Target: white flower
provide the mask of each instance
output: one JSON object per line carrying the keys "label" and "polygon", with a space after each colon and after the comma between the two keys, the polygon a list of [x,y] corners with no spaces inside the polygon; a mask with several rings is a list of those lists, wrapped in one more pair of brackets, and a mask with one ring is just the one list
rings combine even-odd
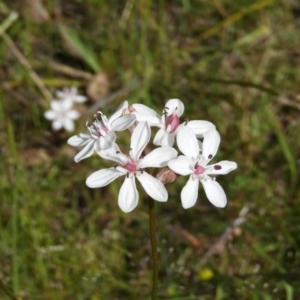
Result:
{"label": "white flower", "polygon": [[74,124],[73,120],[77,119],[80,115],[77,111],[72,109],[72,102],[63,100],[59,101],[54,100],[50,102],[51,108],[51,110],[46,111],[44,114],[45,118],[52,121],[52,126],[53,130],[58,130],[62,128],[70,132],[74,130]]}
{"label": "white flower", "polygon": [[151,133],[149,124],[146,122],[140,122],[132,133],[129,157],[125,155],[120,151],[119,147],[115,144],[114,147],[108,150],[97,152],[103,158],[117,162],[119,165],[112,168],[100,170],[92,174],[87,178],[86,183],[88,187],[93,188],[103,187],[107,185],[118,177],[126,175],[125,180],[119,192],[118,201],[119,207],[125,212],[130,212],[137,206],[139,195],[136,186],[135,177],[139,181],[148,195],[155,200],[162,202],[167,201],[168,195],[167,191],[162,182],[157,179],[142,169],[152,167],[162,167],[166,166],[169,160],[174,159],[177,155],[177,151],[171,147],[161,147],[154,150],[145,156],[141,157],[142,153],[149,141]]}
{"label": "white flower", "polygon": [[99,112],[101,119],[100,121],[95,114],[95,119],[91,126],[87,126],[87,133],[81,133],[72,137],[68,140],[68,144],[75,146],[85,146],[74,158],[75,162],[79,162],[79,161],[92,155],[95,149],[96,152],[103,150],[106,150],[112,147],[116,139],[115,131],[121,131],[126,129],[130,127],[136,120],[134,115],[129,115],[121,116],[124,109],[128,108],[128,102],[124,101],[119,107],[115,113],[108,119],[100,112]]}
{"label": "white flower", "polygon": [[174,146],[175,136],[178,140],[178,132],[186,125],[191,128],[194,133],[197,137],[202,137],[208,132],[215,129],[215,126],[211,122],[199,120],[191,121],[186,120],[184,124],[180,124],[180,117],[184,112],[184,104],[178,99],[170,99],[166,104],[164,108],[162,116],[159,116],[156,112],[144,105],[138,104],[134,104],[132,105],[135,110],[134,114],[135,114],[138,121],[146,121],[152,126],[156,126],[161,127],[155,136],[153,142],[155,145],[168,146]]}
{"label": "white flower", "polygon": [[173,160],[168,163],[169,168],[179,175],[191,175],[187,183],[181,193],[181,201],[184,208],[186,209],[194,206],[198,197],[199,180],[203,186],[207,197],[212,204],[218,207],[225,207],[227,200],[224,190],[215,179],[213,176],[222,174],[226,174],[237,168],[237,163],[230,161],[222,161],[212,165],[208,165],[211,159],[213,159],[218,149],[220,141],[220,135],[215,129],[206,134],[204,138],[203,145],[202,154],[199,154],[199,146],[195,135],[191,129],[185,126],[183,130],[178,133],[178,147],[184,155],[179,156],[177,159]]}
{"label": "white flower", "polygon": [[85,102],[87,99],[87,97],[80,95],[78,95],[77,87],[73,86],[69,88],[67,87],[63,88],[63,90],[61,91],[57,91],[56,93],[58,98],[64,100],[68,100],[72,102],[76,102],[81,103]]}

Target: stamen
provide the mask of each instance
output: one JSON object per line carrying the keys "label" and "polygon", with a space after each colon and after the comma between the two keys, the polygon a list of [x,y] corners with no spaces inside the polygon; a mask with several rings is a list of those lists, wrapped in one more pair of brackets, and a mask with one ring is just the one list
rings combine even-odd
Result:
{"label": "stamen", "polygon": [[189,120],[189,118],[184,119],[185,121],[185,126],[188,124]]}
{"label": "stamen", "polygon": [[140,169],[137,170],[141,172],[142,175],[144,171],[140,168]]}
{"label": "stamen", "polygon": [[116,151],[116,154],[120,154],[120,151]]}
{"label": "stamen", "polygon": [[119,165],[116,165],[112,166],[116,169],[118,166]]}
{"label": "stamen", "polygon": [[127,178],[129,178],[129,171],[126,175]]}
{"label": "stamen", "polygon": [[222,168],[222,166],[220,165],[215,165],[214,168],[216,170],[221,170]]}
{"label": "stamen", "polygon": [[211,154],[207,157],[210,159],[214,158],[213,157],[213,155]]}

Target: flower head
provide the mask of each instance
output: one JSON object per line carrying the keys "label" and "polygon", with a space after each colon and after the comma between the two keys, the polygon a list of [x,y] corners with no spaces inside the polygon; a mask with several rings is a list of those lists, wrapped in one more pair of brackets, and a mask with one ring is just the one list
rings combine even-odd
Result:
{"label": "flower head", "polygon": [[58,130],[62,128],[70,132],[74,130],[74,121],[72,120],[78,119],[80,115],[77,111],[72,109],[72,102],[71,102],[67,100],[63,100],[59,101],[54,100],[50,102],[51,108],[51,110],[46,111],[44,115],[46,119],[51,120],[52,122],[52,126],[53,130]]}
{"label": "flower head", "polygon": [[86,97],[78,94],[78,92],[77,87],[73,86],[71,87],[66,87],[61,91],[57,91],[56,93],[58,98],[64,100],[69,100],[67,101],[82,103],[86,101],[87,99]]}
{"label": "flower head", "polygon": [[106,150],[112,147],[116,139],[115,131],[121,131],[126,129],[130,127],[135,121],[135,115],[127,115],[121,116],[124,109],[128,108],[128,102],[124,101],[120,106],[116,112],[108,120],[102,112],[98,112],[100,118],[96,115],[93,117],[95,118],[92,124],[90,126],[87,122],[87,133],[81,133],[72,137],[68,141],[68,143],[73,146],[85,146],[74,158],[75,162],[79,162],[79,161],[92,155],[94,151],[98,152],[102,150]]}
{"label": "flower head", "polygon": [[122,153],[117,145],[114,143],[114,147],[107,150],[103,150],[97,153],[103,158],[114,161],[118,163],[118,165],[112,168],[100,170],[90,175],[86,181],[87,187],[96,188],[105,186],[120,176],[126,176],[119,193],[118,200],[119,207],[125,212],[130,212],[137,206],[139,195],[136,186],[135,177],[139,181],[148,195],[155,200],[163,202],[167,201],[168,195],[167,191],[162,182],[157,179],[145,171],[144,168],[154,167],[156,168],[166,166],[169,160],[174,159],[177,155],[177,151],[171,147],[162,147],[156,149],[144,156],[142,154],[150,139],[151,132],[149,124],[146,122],[140,122],[134,130],[131,139],[130,151],[128,156]]}
{"label": "flower head", "polygon": [[203,186],[207,197],[212,204],[218,207],[225,207],[227,200],[226,195],[223,189],[215,179],[214,175],[226,174],[237,168],[237,163],[230,161],[222,161],[216,164],[208,165],[208,164],[214,157],[217,152],[220,142],[220,135],[215,129],[205,135],[203,143],[202,153],[199,154],[200,149],[195,135],[190,128],[187,127],[179,133],[179,142],[178,147],[184,155],[179,156],[177,159],[173,160],[168,163],[169,168],[179,175],[191,175],[187,183],[181,193],[181,199],[183,207],[187,209],[195,205],[198,195],[199,180]]}
{"label": "flower head", "polygon": [[200,120],[191,121],[187,120],[182,124],[180,124],[180,118],[184,112],[184,104],[178,99],[170,99],[165,105],[162,116],[158,115],[155,111],[143,105],[139,104],[134,104],[133,106],[135,110],[134,114],[135,114],[138,121],[146,121],[152,126],[156,126],[160,128],[156,135],[155,135],[153,143],[156,145],[165,146],[173,146],[176,138],[178,144],[178,134],[181,129],[186,125],[191,128],[194,133],[197,137],[202,137],[208,132],[215,129],[215,126],[211,122]]}

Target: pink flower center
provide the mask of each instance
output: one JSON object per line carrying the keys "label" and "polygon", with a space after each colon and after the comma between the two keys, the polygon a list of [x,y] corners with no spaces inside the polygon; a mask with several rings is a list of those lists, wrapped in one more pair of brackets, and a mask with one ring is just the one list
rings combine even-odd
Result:
{"label": "pink flower center", "polygon": [[130,172],[134,172],[138,171],[136,164],[134,161],[131,160],[127,163],[126,163],[125,167],[124,165],[125,169],[126,169]]}
{"label": "pink flower center", "polygon": [[169,116],[166,119],[165,123],[165,127],[168,131],[169,133],[173,133],[177,128],[179,125],[179,121],[180,123],[179,117],[175,114],[173,114]]}
{"label": "pink flower center", "polygon": [[107,134],[108,130],[107,128],[103,126],[99,126],[97,129],[97,133],[98,137],[105,136]]}
{"label": "pink flower center", "polygon": [[200,175],[204,173],[205,169],[205,168],[200,165],[196,164],[195,166],[194,173],[196,175]]}

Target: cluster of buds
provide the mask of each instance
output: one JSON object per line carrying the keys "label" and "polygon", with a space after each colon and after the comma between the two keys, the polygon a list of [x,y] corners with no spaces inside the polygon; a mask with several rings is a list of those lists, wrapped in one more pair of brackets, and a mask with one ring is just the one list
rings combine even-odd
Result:
{"label": "cluster of buds", "polygon": [[[220,136],[214,125],[208,121],[198,120],[190,121],[186,118],[182,124],[180,118],[184,112],[184,104],[178,99],[171,99],[166,103],[161,115],[157,113],[152,109],[142,104],[133,104],[130,108],[127,101],[123,102],[115,113],[108,119],[99,111],[100,119],[95,114],[95,119],[91,126],[87,125],[87,132],[79,134],[69,138],[68,143],[73,146],[85,146],[75,157],[75,162],[79,161],[90,156],[95,152],[102,158],[118,163],[110,168],[97,171],[91,174],[86,181],[87,186],[91,188],[99,188],[107,185],[118,177],[125,176],[125,180],[120,189],[118,199],[119,207],[125,212],[130,212],[137,206],[139,197],[135,179],[139,181],[146,192],[151,198],[157,201],[164,202],[168,201],[168,193],[165,184],[175,181],[177,175],[190,176],[181,193],[182,206],[186,209],[194,206],[198,197],[199,181],[201,183],[210,202],[217,207],[225,207],[227,200],[225,192],[215,179],[216,175],[226,174],[237,168],[237,163],[230,161],[223,161],[210,165],[209,163],[216,155],[220,142]],[[124,154],[116,143],[116,133],[128,129],[131,133],[131,141],[128,155]],[[146,147],[151,140],[151,127],[159,127],[152,143],[158,147],[146,154]],[[150,168],[162,168],[157,176],[152,176],[149,171]],[[177,148],[173,147],[176,139]],[[182,154],[178,156],[178,149]]]}

